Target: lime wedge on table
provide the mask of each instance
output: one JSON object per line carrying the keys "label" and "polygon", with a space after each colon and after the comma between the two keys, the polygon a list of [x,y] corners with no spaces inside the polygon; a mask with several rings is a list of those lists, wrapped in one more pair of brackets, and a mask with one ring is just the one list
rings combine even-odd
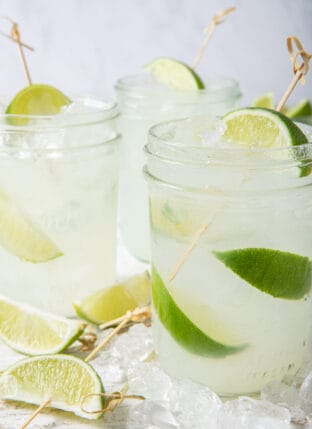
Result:
{"label": "lime wedge on table", "polygon": [[168,330],[170,334],[179,344],[192,353],[208,357],[219,358],[242,351],[247,345],[229,345],[223,344],[211,338],[197,327],[192,322],[180,309],[174,301],[167,289],[163,281],[155,269],[153,267],[152,276],[152,295],[154,307],[157,314],[164,327]]}
{"label": "lime wedge on table", "polygon": [[31,222],[10,199],[10,198],[0,191],[0,245],[2,246],[8,251],[22,260],[35,263],[44,262],[54,259],[62,255],[62,253],[52,241],[42,232],[34,226]]}
{"label": "lime wedge on table", "polygon": [[[292,146],[296,146],[308,143],[308,138],[294,122],[283,114],[270,109],[260,108],[256,108],[250,107],[236,110],[225,115],[223,119],[227,127],[223,135],[224,138],[238,145],[247,147],[270,148],[287,148]],[[311,172],[311,160],[307,160],[307,165],[300,165],[300,176],[308,176]]]}
{"label": "lime wedge on table", "polygon": [[[62,106],[69,104],[70,102],[69,98],[56,88],[45,84],[32,84],[19,91],[8,106],[5,113],[15,115],[53,115],[59,113]],[[12,125],[24,125],[28,123],[28,119],[26,118],[11,117],[9,120]]]}
{"label": "lime wedge on table", "polygon": [[273,93],[267,93],[260,96],[253,101],[252,104],[253,107],[257,107],[273,109],[274,107],[274,98]]}
{"label": "lime wedge on table", "polygon": [[[89,419],[96,419],[102,416],[102,412],[94,413],[90,413],[102,410],[104,402],[101,393],[105,392],[102,383],[98,375],[91,366],[80,359],[69,355],[48,355],[23,359],[12,365],[2,372],[0,376],[0,398],[10,400],[18,401],[38,405],[51,398],[49,406],[74,413],[79,416]],[[83,407],[88,413],[83,411],[81,407],[83,401]]]}
{"label": "lime wedge on table", "polygon": [[137,307],[141,307],[147,305],[150,300],[150,277],[147,271],[141,274],[133,276],[124,281],[107,288],[105,288],[85,298],[80,302],[74,303],[74,307],[78,316],[92,323],[98,324],[115,319],[123,315],[129,310],[133,310]]}
{"label": "lime wedge on table", "polygon": [[72,344],[82,333],[86,324],[77,320],[72,320],[42,312],[27,305],[18,303],[0,295],[0,338],[10,347],[21,354],[34,355],[58,353],[64,350]]}
{"label": "lime wedge on table", "polygon": [[158,81],[169,86],[169,87],[173,89],[184,90],[196,90],[205,88],[203,82],[194,70],[184,63],[173,59],[167,58],[158,58],[144,67],[144,69],[152,73]]}
{"label": "lime wedge on table", "polygon": [[312,264],[308,257],[282,251],[264,248],[245,248],[225,251],[214,251],[213,254],[231,270],[252,286],[274,297],[288,299],[301,299],[311,290],[311,277]]}

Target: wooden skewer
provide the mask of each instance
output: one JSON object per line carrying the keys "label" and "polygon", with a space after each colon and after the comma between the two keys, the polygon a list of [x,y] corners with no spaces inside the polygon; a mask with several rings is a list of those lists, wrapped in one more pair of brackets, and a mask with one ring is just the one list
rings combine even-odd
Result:
{"label": "wooden skewer", "polygon": [[27,420],[21,427],[20,429],[25,429],[34,419],[41,411],[41,410],[49,405],[51,401],[51,399],[49,398],[38,407],[35,411]]}
{"label": "wooden skewer", "polygon": [[[110,340],[130,321],[133,319],[135,320],[143,314],[143,310],[146,314],[148,306],[141,309],[139,308],[132,311],[128,311],[121,319],[121,321],[115,329],[106,337],[102,341],[85,359],[85,362],[89,362],[101,349],[105,347]],[[46,407],[51,403],[52,399],[50,397],[38,407],[28,419],[21,427],[20,429],[25,429],[34,419],[41,411],[42,409]],[[141,399],[143,398],[136,395],[132,395],[128,398]],[[121,400],[128,397],[121,394]]]}
{"label": "wooden skewer", "polygon": [[[304,49],[303,46],[298,38],[293,36],[287,38],[287,46],[293,66],[294,76],[279,103],[275,111],[281,111],[288,99],[294,89],[299,81],[303,84],[305,83],[305,76],[309,69],[309,62],[312,57],[312,54],[308,54]],[[300,65],[297,60],[299,56],[302,58],[302,62]],[[297,46],[298,50],[295,54],[293,43]]]}
{"label": "wooden skewer", "polygon": [[206,28],[205,32],[206,34],[202,44],[196,57],[194,60],[192,67],[194,69],[197,67],[202,57],[211,38],[213,33],[215,30],[216,26],[224,22],[227,15],[228,15],[237,9],[235,7],[231,7],[224,10],[218,12],[212,19],[210,25]]}
{"label": "wooden skewer", "polygon": [[19,53],[23,68],[28,85],[31,85],[31,79],[29,71],[24,53],[19,31],[18,24],[14,22],[12,25],[11,34],[12,38],[17,44],[19,49]]}

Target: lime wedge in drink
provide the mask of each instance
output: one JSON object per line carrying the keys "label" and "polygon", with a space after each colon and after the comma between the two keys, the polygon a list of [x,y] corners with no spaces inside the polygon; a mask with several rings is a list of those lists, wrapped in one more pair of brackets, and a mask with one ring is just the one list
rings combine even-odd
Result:
{"label": "lime wedge in drink", "polygon": [[[70,104],[69,98],[56,88],[49,85],[41,84],[32,84],[19,91],[10,103],[5,112],[6,114],[17,115],[53,115],[59,113],[62,106]],[[24,125],[28,123],[29,119],[24,117],[19,118],[12,116],[8,121],[13,125]]]}
{"label": "lime wedge in drink", "polygon": [[264,248],[246,248],[223,251],[214,251],[213,254],[231,270],[252,286],[260,290],[277,298],[290,299],[297,300],[303,298],[311,290],[311,277],[312,263],[308,257],[282,251]]}
{"label": "lime wedge in drink", "polygon": [[30,355],[37,355],[58,353],[64,350],[72,344],[82,333],[86,324],[77,320],[72,320],[45,313],[24,304],[17,303],[7,298],[0,295],[0,338],[10,347],[20,353]]}
{"label": "lime wedge in drink", "polygon": [[133,276],[124,281],[107,288],[105,288],[85,298],[80,302],[74,303],[75,310],[78,316],[94,324],[98,324],[115,319],[123,315],[129,310],[133,310],[137,307],[141,307],[150,303],[150,277],[147,271],[141,274]]}
{"label": "lime wedge in drink", "polygon": [[274,97],[272,92],[261,95],[252,102],[252,106],[255,107],[259,107],[263,108],[274,109]]}
{"label": "lime wedge in drink", "polygon": [[292,119],[299,118],[312,115],[312,107],[311,103],[308,99],[304,99],[299,102],[296,106],[288,108],[285,114]]}
{"label": "lime wedge in drink", "polygon": [[18,257],[19,259],[34,263],[46,262],[63,255],[62,253],[52,241],[42,232],[36,227],[32,223],[10,199],[7,195],[0,191],[0,245],[4,247],[7,251]]}
{"label": "lime wedge in drink", "polygon": [[167,236],[182,237],[188,236],[196,231],[203,222],[204,213],[200,206],[192,207],[186,201],[175,199],[172,205],[167,198],[154,195],[150,200],[150,209],[151,227],[159,233]]}
{"label": "lime wedge in drink", "polygon": [[101,395],[104,391],[101,379],[91,366],[80,359],[69,355],[62,355],[60,354],[34,357],[23,359],[12,365],[2,372],[0,376],[0,398],[10,400],[18,401],[38,405],[51,398],[49,406],[55,408],[74,413],[79,416],[89,419],[96,419],[102,416],[102,412],[104,401]]}
{"label": "lime wedge in drink", "polygon": [[152,73],[158,81],[169,86],[169,87],[173,89],[184,90],[193,90],[204,89],[204,84],[198,75],[194,70],[184,63],[170,58],[158,58],[145,66],[144,69]]}
{"label": "lime wedge in drink", "polygon": [[[180,309],[174,301],[167,289],[163,281],[157,272],[155,268],[152,269],[152,295],[154,307],[159,319],[170,334],[179,344],[192,353],[207,357],[220,358],[224,357],[228,355],[242,351],[247,345],[229,345],[223,344],[213,339],[197,327],[192,322]],[[214,331],[216,330],[214,325]]]}
{"label": "lime wedge in drink", "polygon": [[[223,119],[226,125],[226,129],[223,135],[225,139],[242,146],[265,148],[284,148],[301,145],[308,143],[308,139],[298,126],[293,121],[283,114],[270,109],[250,107],[236,110],[225,115]],[[307,165],[300,165],[300,176],[308,176],[311,172],[311,160],[307,160]]]}

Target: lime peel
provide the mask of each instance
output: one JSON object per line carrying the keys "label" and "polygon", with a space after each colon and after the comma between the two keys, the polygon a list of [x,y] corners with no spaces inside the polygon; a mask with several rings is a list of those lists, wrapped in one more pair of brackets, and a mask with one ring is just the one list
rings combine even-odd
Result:
{"label": "lime peel", "polygon": [[266,248],[245,248],[223,251],[213,251],[212,253],[227,267],[252,286],[276,298],[296,300],[301,299],[310,292],[311,286],[311,280],[312,264],[308,257],[303,256],[292,253]]}
{"label": "lime peel", "polygon": [[174,301],[161,278],[154,267],[152,270],[152,295],[154,308],[161,322],[171,335],[179,344],[190,352],[202,356],[217,358],[221,358],[242,351],[248,346],[244,344],[238,345],[226,345],[214,340],[207,335],[196,326],[192,322],[180,309]]}

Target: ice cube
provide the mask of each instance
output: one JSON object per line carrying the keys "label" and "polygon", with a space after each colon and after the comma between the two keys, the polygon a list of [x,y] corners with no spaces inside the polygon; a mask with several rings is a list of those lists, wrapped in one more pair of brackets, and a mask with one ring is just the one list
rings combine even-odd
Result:
{"label": "ice cube", "polygon": [[290,429],[291,416],[289,412],[286,408],[272,404],[269,401],[259,400],[247,397],[240,397],[239,399],[226,402],[223,407],[223,411],[219,416],[219,429]]}

